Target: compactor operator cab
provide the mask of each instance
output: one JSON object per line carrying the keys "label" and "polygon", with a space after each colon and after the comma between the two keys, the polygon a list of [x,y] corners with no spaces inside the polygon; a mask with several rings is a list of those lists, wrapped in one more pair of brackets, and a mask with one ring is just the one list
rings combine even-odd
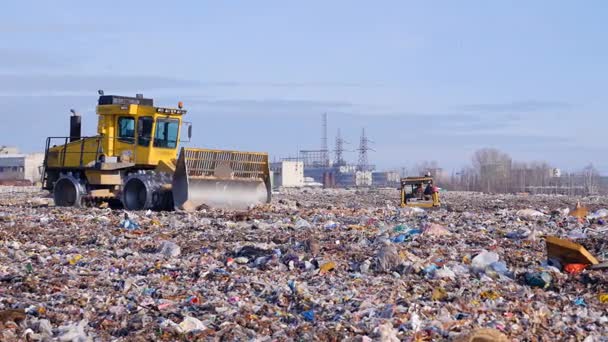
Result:
{"label": "compactor operator cab", "polygon": [[424,176],[426,177],[406,177],[401,179],[401,186],[400,190],[401,194],[401,200],[400,207],[414,207],[431,208],[440,206],[439,192],[433,181],[432,177]]}
{"label": "compactor operator cab", "polygon": [[[178,108],[155,107],[152,100],[142,96],[130,97],[110,95],[101,95],[98,102],[97,111],[99,115],[98,134],[107,137],[104,148],[108,154],[125,158],[132,157],[130,161],[138,165],[144,165],[155,166],[161,161],[176,159],[178,150],[180,127],[182,123],[182,117],[186,112],[179,103]],[[188,133],[192,132],[188,128]]]}

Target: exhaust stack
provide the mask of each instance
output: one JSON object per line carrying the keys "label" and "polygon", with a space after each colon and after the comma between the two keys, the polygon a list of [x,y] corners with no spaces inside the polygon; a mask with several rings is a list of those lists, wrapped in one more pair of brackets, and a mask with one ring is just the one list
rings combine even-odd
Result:
{"label": "exhaust stack", "polygon": [[76,141],[81,139],[81,117],[73,108],[69,111],[73,114],[70,118],[70,136],[69,141],[71,142]]}

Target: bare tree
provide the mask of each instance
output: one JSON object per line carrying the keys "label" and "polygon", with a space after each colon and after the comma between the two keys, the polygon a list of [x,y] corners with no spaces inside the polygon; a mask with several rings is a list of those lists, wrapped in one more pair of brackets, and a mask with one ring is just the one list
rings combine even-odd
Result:
{"label": "bare tree", "polygon": [[428,172],[434,173],[433,172],[440,169],[437,162],[435,161],[424,161],[417,164],[413,167],[413,175],[423,175]]}
{"label": "bare tree", "polygon": [[494,148],[485,148],[475,151],[471,159],[471,165],[449,175],[442,172],[436,161],[427,161],[417,164],[412,170],[411,175],[421,175],[429,171],[437,178],[441,179],[440,183],[452,190],[477,191],[492,193],[527,192],[546,194],[587,195],[597,194],[600,190],[600,177],[598,172],[591,163],[580,171],[575,173],[560,172],[545,161],[523,162],[513,161],[509,155]]}
{"label": "bare tree", "polygon": [[599,173],[593,164],[589,164],[584,168],[582,172],[583,180],[583,184],[586,194],[598,194],[598,188]]}
{"label": "bare tree", "polygon": [[493,148],[485,148],[476,151],[472,158],[472,163],[479,176],[480,184],[480,190],[482,191],[491,193],[496,192],[505,192],[509,191],[509,181],[512,161],[509,155]]}

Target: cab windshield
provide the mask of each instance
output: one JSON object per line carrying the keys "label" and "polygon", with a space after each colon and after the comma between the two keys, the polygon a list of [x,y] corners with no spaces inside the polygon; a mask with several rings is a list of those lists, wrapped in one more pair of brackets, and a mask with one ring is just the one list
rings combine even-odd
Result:
{"label": "cab windshield", "polygon": [[179,121],[174,119],[157,119],[155,132],[154,139],[154,147],[165,148],[176,148],[178,140]]}

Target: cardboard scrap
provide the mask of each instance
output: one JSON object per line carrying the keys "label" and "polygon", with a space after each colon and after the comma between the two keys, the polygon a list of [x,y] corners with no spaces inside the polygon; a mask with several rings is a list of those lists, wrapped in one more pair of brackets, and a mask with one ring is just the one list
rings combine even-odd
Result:
{"label": "cardboard scrap", "polygon": [[588,209],[585,207],[581,206],[580,202],[577,202],[575,209],[570,212],[569,215],[574,217],[581,218],[583,219],[587,217],[588,213]]}
{"label": "cardboard scrap", "polygon": [[546,241],[547,255],[549,259],[554,258],[559,260],[564,264],[572,263],[587,264],[598,264],[599,262],[594,256],[581,245],[568,240],[562,239],[552,236],[547,236]]}
{"label": "cardboard scrap", "polygon": [[506,342],[511,341],[503,333],[495,329],[489,328],[482,328],[473,331],[468,334],[464,334],[456,338],[455,341],[460,342]]}

